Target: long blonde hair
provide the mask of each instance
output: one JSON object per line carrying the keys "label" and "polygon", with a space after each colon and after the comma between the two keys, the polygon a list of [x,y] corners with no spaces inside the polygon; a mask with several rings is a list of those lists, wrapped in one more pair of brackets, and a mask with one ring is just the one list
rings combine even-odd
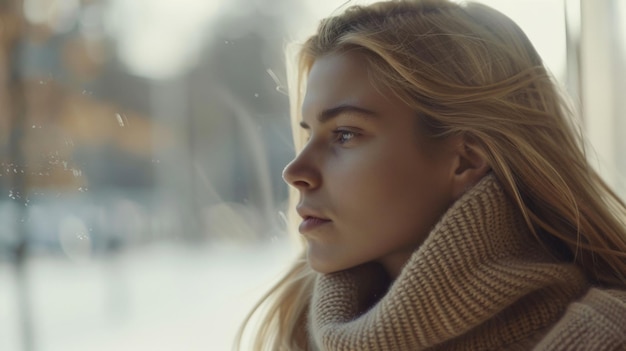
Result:
{"label": "long blonde hair", "polygon": [[[372,81],[390,91],[414,109],[420,127],[435,139],[460,134],[472,139],[479,145],[508,196],[514,201],[534,236],[558,259],[575,262],[595,285],[626,287],[626,206],[590,166],[585,155],[583,140],[574,124],[571,111],[558,92],[556,86],[529,40],[518,26],[504,15],[486,6],[472,3],[461,5],[444,0],[402,0],[381,2],[366,6],[351,6],[343,13],[322,21],[316,34],[306,41],[299,53],[298,72],[292,102],[292,114],[296,127],[300,119],[299,109],[307,76],[315,60],[321,56],[356,49],[369,64]],[[307,265],[303,254],[286,275],[264,298],[255,309],[265,306],[262,327],[255,335],[254,350],[308,350],[307,339],[304,323],[315,275]],[[294,129],[296,145],[301,145],[300,130]]]}

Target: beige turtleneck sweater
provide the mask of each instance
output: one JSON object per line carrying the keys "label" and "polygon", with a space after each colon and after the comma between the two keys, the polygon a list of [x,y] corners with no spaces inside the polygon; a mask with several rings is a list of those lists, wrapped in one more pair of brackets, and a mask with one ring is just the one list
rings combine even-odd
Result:
{"label": "beige turtleneck sweater", "polygon": [[[626,350],[626,293],[590,289],[585,278],[577,266],[556,261],[537,242],[527,228],[519,212],[507,198],[493,175],[488,175],[460,199],[447,211],[422,245],[413,254],[398,277],[383,295],[369,310],[362,312],[359,303],[370,291],[363,291],[363,286],[376,286],[380,271],[373,268],[360,268],[317,277],[310,307],[308,329],[314,349],[327,351],[368,350],[392,351],[417,350],[529,350],[536,346],[538,350]],[[572,303],[589,291],[578,303]]]}

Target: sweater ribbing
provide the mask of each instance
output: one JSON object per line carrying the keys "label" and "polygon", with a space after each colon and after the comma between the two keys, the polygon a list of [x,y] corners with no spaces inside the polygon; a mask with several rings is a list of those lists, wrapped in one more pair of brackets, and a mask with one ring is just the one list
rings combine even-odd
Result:
{"label": "sweater ribbing", "polygon": [[582,295],[588,287],[583,274],[575,265],[556,261],[532,236],[518,210],[509,200],[493,175],[489,175],[452,205],[433,229],[426,240],[413,254],[385,295],[368,311],[360,315],[356,299],[358,286],[350,270],[318,276],[311,304],[309,331],[313,342],[319,349],[330,351],[357,350],[361,351],[374,350],[496,350],[525,342],[545,333],[560,317],[571,302]]}

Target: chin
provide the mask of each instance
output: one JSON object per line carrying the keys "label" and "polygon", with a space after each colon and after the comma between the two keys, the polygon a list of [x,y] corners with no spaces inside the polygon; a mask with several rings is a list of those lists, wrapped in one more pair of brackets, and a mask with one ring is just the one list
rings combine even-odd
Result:
{"label": "chin", "polygon": [[338,268],[334,265],[330,264],[327,262],[320,262],[309,258],[308,261],[309,265],[313,271],[323,274],[328,274],[338,272],[346,269],[350,267],[342,268]]}
{"label": "chin", "polygon": [[336,272],[342,270],[336,263],[331,260],[323,258],[318,257],[310,252],[310,249],[307,255],[307,261],[311,269],[316,272],[324,274],[328,274]]}
{"label": "chin", "polygon": [[353,268],[361,264],[363,262],[354,263],[346,262],[342,262],[339,260],[335,260],[325,257],[320,257],[314,254],[310,250],[307,254],[307,259],[308,263],[312,270],[319,273],[324,274],[328,274],[343,271],[348,269]]}

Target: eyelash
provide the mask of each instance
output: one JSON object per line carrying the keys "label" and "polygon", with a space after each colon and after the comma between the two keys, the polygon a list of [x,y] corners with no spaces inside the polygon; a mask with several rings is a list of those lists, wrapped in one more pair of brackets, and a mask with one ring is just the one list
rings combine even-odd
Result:
{"label": "eyelash", "polygon": [[[349,142],[359,135],[358,134],[352,131],[344,130],[337,130],[333,132],[335,135],[335,141],[339,143],[340,144],[344,144]],[[346,136],[350,136],[349,137],[346,141]]]}
{"label": "eyelash", "polygon": [[[333,141],[338,143],[341,145],[345,144],[351,141],[360,135],[359,133],[353,131],[347,130],[337,129],[339,130],[334,130],[332,133],[334,137],[333,136]],[[307,134],[304,141],[309,142],[311,138],[311,134],[307,132]]]}

